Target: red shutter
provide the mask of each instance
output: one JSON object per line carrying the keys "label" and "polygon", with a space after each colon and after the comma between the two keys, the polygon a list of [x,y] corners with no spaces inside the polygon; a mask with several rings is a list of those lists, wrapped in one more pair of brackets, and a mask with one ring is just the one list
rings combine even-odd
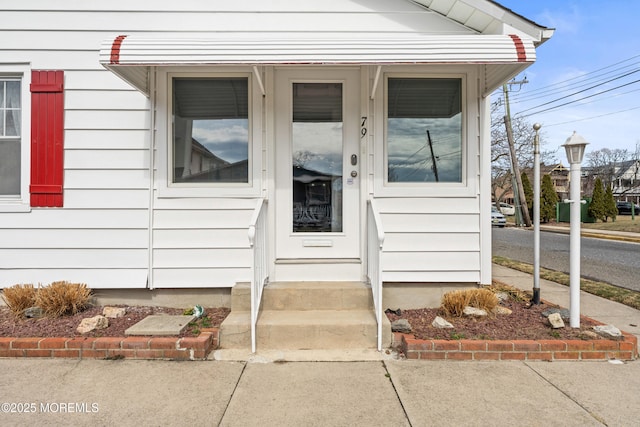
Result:
{"label": "red shutter", "polygon": [[64,100],[63,96],[64,82],[64,71],[32,71],[31,92],[31,181],[30,189],[31,197],[31,207],[63,207],[63,180],[64,172],[63,158],[64,146],[63,142],[64,132]]}

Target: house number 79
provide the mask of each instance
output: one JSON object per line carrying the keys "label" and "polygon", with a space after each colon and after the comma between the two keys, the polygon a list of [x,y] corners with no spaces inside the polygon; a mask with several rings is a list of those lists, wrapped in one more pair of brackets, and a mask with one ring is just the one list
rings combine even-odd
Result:
{"label": "house number 79", "polygon": [[366,136],[367,132],[366,124],[367,118],[368,117],[361,117],[362,120],[361,125],[361,136],[362,138]]}

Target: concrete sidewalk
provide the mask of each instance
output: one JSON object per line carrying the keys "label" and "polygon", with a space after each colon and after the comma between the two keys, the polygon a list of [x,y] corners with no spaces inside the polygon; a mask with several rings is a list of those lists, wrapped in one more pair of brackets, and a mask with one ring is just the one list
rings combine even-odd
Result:
{"label": "concrete sidewalk", "polygon": [[574,426],[636,426],[640,417],[638,394],[640,390],[640,363],[614,364],[606,362],[436,362],[414,361],[260,363],[209,361],[194,362],[33,359],[1,359],[2,380],[0,384],[1,405],[0,426],[107,426],[111,425],[128,426],[350,426],[534,426],[551,425]]}

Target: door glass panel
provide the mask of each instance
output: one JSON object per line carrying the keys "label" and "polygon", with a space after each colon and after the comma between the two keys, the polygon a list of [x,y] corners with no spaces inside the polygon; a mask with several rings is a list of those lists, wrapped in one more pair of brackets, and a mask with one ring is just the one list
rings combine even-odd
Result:
{"label": "door glass panel", "polygon": [[292,177],[293,199],[293,231],[301,233],[306,232],[342,232],[343,164],[343,136],[342,83],[293,83],[292,157],[293,171]]}

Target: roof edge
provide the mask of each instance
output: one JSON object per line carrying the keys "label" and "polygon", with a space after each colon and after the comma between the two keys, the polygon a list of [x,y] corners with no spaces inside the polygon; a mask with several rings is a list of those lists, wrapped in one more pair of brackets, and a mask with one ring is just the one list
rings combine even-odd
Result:
{"label": "roof edge", "polygon": [[[480,34],[497,33],[507,34],[511,31],[506,28],[511,28],[534,40],[536,47],[548,40],[553,36],[555,29],[544,26],[502,5],[497,0],[442,0],[437,3],[433,0],[409,0],[413,3],[446,17],[448,19],[453,20],[466,27]],[[493,20],[490,24],[484,27],[474,26],[470,23],[473,19],[466,19],[458,12],[466,7],[475,10],[475,14],[485,15]]]}

